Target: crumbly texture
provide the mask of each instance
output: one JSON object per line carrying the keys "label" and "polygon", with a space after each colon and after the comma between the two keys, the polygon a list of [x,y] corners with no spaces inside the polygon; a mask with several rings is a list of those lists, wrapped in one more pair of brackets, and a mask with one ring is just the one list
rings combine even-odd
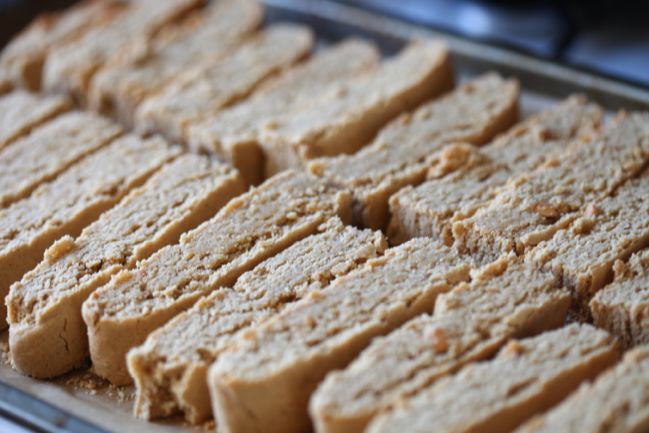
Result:
{"label": "crumbly texture", "polygon": [[409,400],[403,402],[393,411],[376,418],[367,429],[368,433],[409,432],[428,432],[433,425],[436,432],[509,432],[532,416],[550,408],[579,386],[581,382],[592,379],[618,360],[619,352],[614,338],[607,333],[588,325],[573,324],[559,330],[545,333],[537,337],[510,342],[494,360],[471,365],[456,375],[438,382]]}
{"label": "crumbly texture", "polygon": [[360,266],[369,259],[381,254],[387,245],[381,233],[347,227],[334,219],[324,231],[300,241],[241,276],[232,289],[213,293],[148,337],[144,345],[132,350],[128,357],[129,371],[135,379],[138,391],[135,412],[137,416],[149,419],[172,415],[182,410],[187,420],[195,425],[211,417],[211,408],[207,384],[207,369],[220,353],[253,326],[277,314],[288,306],[315,291],[325,289],[332,280]]}
{"label": "crumbly texture", "polygon": [[0,207],[4,207],[28,196],[41,184],[51,180],[84,157],[105,145],[123,131],[120,127],[104,118],[85,112],[73,111],[64,114],[36,129],[30,134],[0,152]]}
{"label": "crumbly texture", "polygon": [[[74,165],[50,183],[43,184],[33,192],[31,196],[0,211],[0,296],[4,299],[12,283],[21,279],[24,274],[35,267],[43,258],[43,253],[56,240],[64,235],[76,236],[106,210],[112,207],[133,188],[142,184],[156,169],[179,153],[179,149],[170,147],[167,143],[158,138],[143,140],[135,136],[128,135],[115,141]],[[6,318],[4,301],[0,311],[1,317]]]}
{"label": "crumbly texture", "polygon": [[324,433],[341,433],[363,431],[372,418],[393,406],[401,399],[412,395],[442,378],[454,373],[467,364],[491,357],[508,339],[533,335],[563,325],[570,303],[569,291],[558,288],[558,281],[552,274],[538,271],[510,258],[505,258],[486,267],[469,283],[464,283],[438,298],[434,314],[417,317],[384,338],[378,338],[344,370],[330,373],[311,399],[310,412],[317,431]]}
{"label": "crumbly texture", "polygon": [[[429,169],[443,164],[440,154],[444,145],[451,142],[464,142],[478,145],[486,143],[499,133],[510,127],[517,119],[517,106],[519,87],[515,81],[505,80],[493,73],[480,77],[458,88],[447,95],[423,106],[412,113],[403,115],[383,129],[372,143],[354,154],[316,160],[309,164],[309,169],[312,173],[329,178],[336,182],[349,188],[354,192],[356,220],[365,226],[377,229],[385,229],[388,221],[388,200],[391,195],[406,185],[418,184],[423,181]],[[440,78],[441,85],[451,85],[452,79],[450,67],[445,71],[447,79]]]}
{"label": "crumbly texture", "polygon": [[141,187],[133,191],[115,207],[107,211],[94,223],[83,230],[80,236],[75,239],[65,235],[45,252],[45,260],[11,287],[7,302],[9,306],[10,341],[13,364],[20,371],[33,377],[47,378],[59,375],[81,365],[88,354],[87,331],[81,316],[81,304],[94,290],[107,282],[112,275],[124,269],[132,268],[138,260],[143,260],[161,247],[176,242],[181,234],[214,215],[229,199],[245,191],[243,182],[237,172],[226,165],[202,156],[187,154],[164,166]]}
{"label": "crumbly texture", "polygon": [[515,432],[517,433],[552,433],[556,432],[571,433],[600,433],[605,432],[628,433],[637,433],[649,430],[649,348],[645,346],[626,353],[622,361],[613,369],[602,375],[591,384],[583,384],[579,390],[554,409],[533,419]]}
{"label": "crumbly texture", "polygon": [[[414,188],[405,188],[390,198],[390,210],[392,217],[388,233],[391,242],[397,244],[417,236],[429,236],[441,239],[448,244],[453,243],[452,224],[471,216],[495,196],[499,188],[511,177],[529,172],[562,152],[572,141],[596,134],[601,125],[602,109],[580,97],[571,97],[561,103],[519,124],[498,139],[478,151],[466,152],[465,161],[457,170],[441,178],[437,172],[431,174],[433,178]],[[455,154],[461,151],[456,149],[451,152]]]}
{"label": "crumbly texture", "polygon": [[233,285],[239,276],[264,260],[278,253],[297,241],[316,232],[322,223],[338,214],[348,221],[351,201],[349,194],[308,174],[291,171],[269,180],[260,186],[233,200],[213,218],[192,231],[185,233],[177,244],[163,248],[132,270],[121,272],[107,285],[94,292],[83,305],[83,315],[88,328],[91,355],[95,372],[115,383],[127,383],[131,381],[126,368],[126,353],[133,347],[142,343],[151,332],[194,304],[198,299],[217,289]]}
{"label": "crumbly texture", "polygon": [[381,257],[370,260],[361,268],[335,280],[326,290],[315,292],[272,320],[253,329],[241,337],[231,350],[222,354],[210,370],[209,383],[216,425],[228,432],[270,431],[301,432],[310,428],[307,406],[312,392],[329,371],[344,367],[376,336],[388,333],[416,315],[432,310],[437,295],[449,291],[456,283],[468,280],[471,262],[469,258],[458,256],[456,252],[429,239],[419,238],[388,251]]}

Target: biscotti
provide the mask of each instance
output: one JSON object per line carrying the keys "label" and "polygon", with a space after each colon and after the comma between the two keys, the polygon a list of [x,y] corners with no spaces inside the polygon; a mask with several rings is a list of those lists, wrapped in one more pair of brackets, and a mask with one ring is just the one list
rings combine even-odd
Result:
{"label": "biscotti", "polygon": [[196,305],[149,336],[144,344],[132,350],[128,357],[129,372],[134,377],[137,388],[135,414],[146,419],[172,415],[182,409],[187,420],[195,424],[211,418],[211,408],[207,384],[207,369],[220,353],[253,326],[273,316],[291,304],[318,290],[325,289],[332,280],[360,266],[369,259],[381,254],[387,245],[381,232],[362,231],[345,225],[334,219],[318,234],[305,238],[241,276],[232,289],[218,291],[200,301]]}
{"label": "biscotti", "polygon": [[201,156],[187,154],[164,166],[141,187],[133,191],[117,205],[103,214],[97,221],[84,229],[77,239],[66,236],[60,239],[45,252],[45,260],[11,287],[7,301],[10,327],[9,340],[13,366],[26,375],[41,378],[48,378],[62,374],[82,364],[88,354],[88,344],[86,328],[81,315],[81,304],[93,291],[107,282],[112,275],[134,266],[136,261],[144,259],[163,246],[176,242],[181,234],[214,215],[231,198],[244,192],[244,184],[237,172],[228,166]]}
{"label": "biscotti", "polygon": [[156,39],[151,45],[144,56],[122,65],[102,69],[92,79],[90,89],[89,104],[93,109],[112,116],[128,127],[134,127],[134,112],[143,99],[163,88],[183,71],[200,63],[223,56],[232,50],[261,23],[262,13],[260,5],[254,0],[220,0],[211,3],[202,11],[186,19],[168,36]]}
{"label": "biscotti", "polygon": [[[54,180],[39,187],[28,197],[0,211],[0,298],[4,299],[11,285],[40,262],[46,249],[57,239],[66,234],[76,236],[86,226],[98,218],[100,214],[114,205],[131,189],[141,184],[160,166],[179,153],[179,149],[170,147],[160,139],[143,140],[135,136],[128,135],[115,141],[74,165]],[[5,303],[1,302],[0,317],[5,318]]]}
{"label": "biscotti", "polygon": [[123,131],[120,127],[106,119],[86,112],[73,111],[64,114],[36,129],[32,133],[17,141],[7,148],[0,150],[0,208],[27,197],[41,184],[51,180],[76,162],[105,145]]}
{"label": "biscotti", "polygon": [[308,165],[310,171],[347,187],[354,192],[356,220],[365,226],[376,229],[385,229],[388,219],[388,198],[402,187],[422,182],[428,169],[439,164],[439,154],[444,144],[451,142],[464,142],[478,145],[486,143],[499,133],[510,127],[517,120],[517,106],[519,87],[515,81],[505,80],[494,74],[489,74],[478,78],[458,88],[447,95],[398,118],[383,129],[372,143],[354,154],[316,160]]}
{"label": "biscotti", "polygon": [[621,363],[595,380],[592,384],[585,384],[576,392],[555,408],[548,412],[533,419],[515,432],[518,433],[600,433],[604,432],[627,433],[639,433],[649,430],[649,351],[648,347],[644,346],[626,353]]}
{"label": "biscotti", "polygon": [[455,251],[429,239],[419,238],[385,252],[383,256],[369,261],[362,267],[336,280],[324,290],[315,292],[272,320],[249,331],[228,351],[222,354],[210,370],[208,378],[216,422],[221,431],[232,433],[255,431],[304,432],[310,428],[307,406],[312,392],[329,371],[346,366],[376,336],[387,333],[418,314],[432,310],[437,295],[449,291],[455,284],[468,279],[471,262],[470,258],[458,256]]}
{"label": "biscotti", "polygon": [[570,295],[567,290],[559,288],[557,279],[551,273],[538,271],[510,258],[503,258],[481,270],[470,283],[463,283],[438,298],[434,314],[417,317],[387,336],[377,339],[344,370],[330,373],[314,394],[310,403],[310,413],[318,433],[350,433],[364,430],[371,419],[396,404],[401,399],[414,394],[438,380],[457,371],[468,363],[489,358],[509,339],[528,336],[563,325],[570,303]]}
{"label": "biscotti", "polygon": [[142,133],[159,132],[172,141],[185,142],[186,128],[191,124],[212,116],[224,107],[244,98],[252,92],[261,82],[291,65],[309,53],[313,43],[313,35],[307,27],[288,24],[279,24],[270,27],[242,45],[230,55],[203,64],[185,72],[160,93],[145,100],[138,109],[135,116],[136,129]]}
{"label": "biscotti", "polygon": [[445,45],[439,41],[423,40],[410,44],[394,57],[384,61],[378,70],[365,76],[339,83],[327,96],[304,110],[278,117],[265,124],[261,138],[261,143],[266,155],[266,176],[288,168],[303,167],[309,159],[324,156],[332,156],[344,153],[353,153],[369,142],[384,124],[404,111],[411,110],[421,103],[451,88],[453,81],[448,51]]}
{"label": "biscotti", "polygon": [[146,260],[139,262],[137,268],[117,274],[109,284],[94,292],[83,306],[83,316],[87,325],[94,371],[114,383],[129,383],[130,379],[126,366],[126,353],[133,347],[142,343],[151,332],[194,304],[198,299],[221,287],[231,286],[240,275],[299,240],[316,232],[323,222],[337,215],[349,222],[351,200],[348,193],[307,174],[290,171],[266,181],[262,185],[231,201],[215,217],[182,236],[179,243],[163,248]]}
{"label": "biscotti", "polygon": [[377,417],[367,429],[367,433],[410,432],[452,432],[456,433],[475,432],[505,433],[511,431],[532,416],[550,408],[579,386],[581,382],[592,379],[605,369],[616,362],[619,356],[615,340],[607,333],[588,325],[573,324],[559,330],[545,333],[537,337],[510,342],[494,360],[469,366],[456,375],[438,382],[409,400],[403,402],[394,411]]}

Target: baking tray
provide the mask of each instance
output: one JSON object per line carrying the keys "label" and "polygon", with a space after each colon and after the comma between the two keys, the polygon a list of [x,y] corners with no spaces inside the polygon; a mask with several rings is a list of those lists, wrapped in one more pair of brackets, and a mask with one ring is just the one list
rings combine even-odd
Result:
{"label": "baking tray", "polygon": [[[326,0],[261,0],[266,9],[266,24],[282,21],[300,22],[309,26],[316,32],[318,49],[350,35],[374,40],[386,55],[394,54],[411,39],[424,37],[443,38],[450,47],[457,79],[461,82],[486,71],[493,70],[507,76],[516,76],[522,84],[521,113],[525,117],[573,93],[582,93],[605,107],[609,113],[622,109],[632,110],[649,108],[649,90],[576,70],[495,47],[485,45],[442,33],[346,5]],[[151,423],[132,418],[131,411],[133,389],[129,387],[118,389],[95,377],[87,369],[78,371],[52,381],[38,381],[22,376],[11,369],[8,364],[6,332],[0,338],[1,353],[3,361],[0,366],[0,415],[36,432],[118,433],[145,432],[202,432],[211,430],[213,425],[187,426],[180,418]]]}

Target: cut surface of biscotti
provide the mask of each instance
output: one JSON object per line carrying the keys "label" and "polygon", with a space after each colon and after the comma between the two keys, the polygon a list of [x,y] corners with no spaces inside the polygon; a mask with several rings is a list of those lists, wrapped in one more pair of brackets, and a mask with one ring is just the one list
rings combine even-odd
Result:
{"label": "cut surface of biscotti", "polygon": [[41,97],[21,90],[17,90],[1,97],[0,98],[0,150],[18,138],[28,133],[34,128],[70,108],[70,101],[63,96]]}
{"label": "cut surface of biscotti", "polygon": [[[115,205],[129,190],[141,184],[159,167],[179,153],[179,149],[170,147],[167,143],[158,138],[143,140],[135,136],[129,135],[118,139],[72,166],[53,181],[41,185],[28,197],[0,211],[0,297],[4,299],[12,283],[21,279],[24,274],[33,268],[42,260],[44,251],[56,240],[64,235],[77,236],[83,228],[98,218],[101,213]],[[1,302],[0,316],[5,319],[5,303]]]}
{"label": "cut surface of biscotti", "polygon": [[466,162],[456,171],[445,176],[432,178],[418,186],[401,190],[390,199],[390,212],[392,216],[389,229],[390,242],[397,244],[417,236],[429,236],[442,239],[447,244],[452,243],[452,223],[471,216],[481,206],[490,200],[510,177],[531,171],[565,149],[572,141],[595,133],[599,129],[602,117],[602,109],[580,97],[571,97],[559,104],[526,120],[488,145],[466,156]]}
{"label": "cut surface of biscotti", "polygon": [[504,347],[495,359],[466,367],[454,376],[442,380],[408,400],[403,402],[393,411],[376,418],[367,429],[368,433],[408,432],[450,432],[459,433],[480,431],[498,433],[510,432],[532,416],[550,408],[579,386],[581,382],[592,379],[617,361],[619,354],[615,339],[606,332],[587,325],[574,324],[558,330],[549,332],[533,338],[512,341]]}
{"label": "cut surface of biscotti", "polygon": [[12,286],[7,300],[10,329],[9,340],[13,366],[23,373],[34,377],[47,378],[62,374],[82,364],[88,354],[88,344],[86,328],[81,315],[81,304],[93,291],[107,282],[113,274],[134,266],[136,261],[144,259],[163,246],[176,242],[181,234],[214,215],[229,199],[245,191],[243,181],[235,170],[226,165],[203,156],[187,154],[165,165],[141,187],[133,191],[117,205],[103,214],[98,220],[84,229],[76,240],[66,235],[46,251],[45,260]]}
{"label": "cut surface of biscotti", "polygon": [[494,74],[488,74],[474,80],[408,114],[403,115],[383,128],[373,142],[352,155],[344,155],[312,161],[308,167],[312,173],[329,178],[353,191],[355,200],[356,220],[365,226],[377,229],[384,229],[388,220],[388,198],[401,187],[422,182],[428,169],[439,164],[439,154],[444,145],[450,142],[464,142],[479,145],[484,144],[513,124],[517,118],[518,84],[510,80],[505,80]]}
{"label": "cut surface of biscotti", "polygon": [[458,256],[454,250],[426,238],[420,238],[386,251],[382,257],[369,260],[364,266],[336,280],[324,290],[315,292],[266,323],[254,328],[240,338],[234,347],[222,354],[210,370],[208,381],[216,424],[226,432],[271,431],[300,432],[308,430],[310,424],[307,408],[310,395],[329,371],[344,367],[376,336],[387,333],[418,314],[432,310],[437,295],[449,291],[457,282],[468,280],[471,263],[470,258]]}
{"label": "cut surface of biscotti", "polygon": [[207,381],[207,369],[219,354],[250,328],[282,311],[289,305],[317,290],[325,289],[332,280],[360,266],[369,259],[381,254],[386,246],[385,238],[380,233],[348,227],[334,219],[319,233],[301,240],[242,275],[232,289],[218,291],[198,302],[194,307],[183,313],[149,336],[144,344],[132,350],[128,356],[129,370],[137,386],[135,414],[146,419],[171,415],[182,410],[187,420],[198,424],[212,416]]}
{"label": "cut surface of biscotti", "polygon": [[369,142],[383,125],[404,111],[411,110],[421,103],[451,88],[453,80],[447,48],[442,42],[423,40],[410,44],[394,57],[384,61],[377,70],[362,77],[341,82],[330,90],[326,97],[314,103],[309,108],[275,118],[264,125],[261,142],[266,155],[266,174],[270,175],[287,168],[303,167],[309,159],[346,153],[353,153]]}
{"label": "cut surface of biscotti", "polygon": [[313,36],[310,30],[303,26],[287,24],[276,24],[260,33],[230,54],[210,62],[206,62],[180,75],[167,87],[159,93],[145,100],[137,110],[135,118],[136,128],[141,132],[158,132],[174,141],[185,141],[187,127],[191,124],[212,116],[224,107],[246,97],[263,81],[304,57],[312,48]]}
{"label": "cut surface of biscotti", "polygon": [[91,83],[89,104],[94,109],[117,118],[122,123],[130,127],[134,126],[133,116],[137,107],[144,98],[160,90],[177,76],[188,68],[201,63],[224,55],[236,47],[242,39],[256,29],[262,18],[261,6],[255,0],[220,0],[209,4],[206,8],[187,18],[169,36],[164,35],[153,42],[145,56],[128,63],[103,69],[94,76]]}
{"label": "cut surface of biscotti", "polygon": [[133,347],[142,343],[151,332],[194,304],[198,299],[221,287],[231,286],[240,275],[299,240],[318,231],[318,227],[327,220],[338,215],[348,222],[351,202],[349,193],[307,174],[291,171],[268,180],[260,186],[231,201],[215,217],[181,236],[179,243],[163,248],[133,269],[117,274],[109,284],[94,292],[83,305],[83,315],[89,331],[90,349],[94,371],[114,383],[131,382],[126,367],[126,353]]}
{"label": "cut surface of biscotti", "polygon": [[412,395],[442,378],[456,372],[466,364],[492,356],[508,339],[528,336],[560,326],[564,323],[570,303],[569,291],[558,288],[557,279],[551,273],[536,271],[519,261],[505,258],[487,266],[469,283],[463,283],[438,298],[434,315],[420,315],[386,337],[375,339],[369,347],[344,370],[330,373],[311,399],[310,411],[317,433],[342,433],[363,431],[372,418],[393,406],[401,399]]}
{"label": "cut surface of biscotti", "polygon": [[120,127],[107,119],[85,112],[73,111],[61,115],[42,126],[37,128],[5,149],[0,150],[0,208],[29,196],[40,184],[51,180],[84,157],[102,147],[122,132]]}
{"label": "cut surface of biscotti", "polygon": [[604,432],[627,433],[639,433],[649,430],[649,347],[643,346],[626,353],[621,363],[598,378],[593,383],[581,385],[580,389],[555,408],[548,412],[533,419],[515,432],[518,433],[600,433]]}

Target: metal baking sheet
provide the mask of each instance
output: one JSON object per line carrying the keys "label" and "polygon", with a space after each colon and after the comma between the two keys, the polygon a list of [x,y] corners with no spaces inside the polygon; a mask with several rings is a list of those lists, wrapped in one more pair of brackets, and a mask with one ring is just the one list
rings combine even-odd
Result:
{"label": "metal baking sheet", "polygon": [[[446,40],[452,52],[453,63],[458,81],[464,81],[482,72],[493,70],[507,76],[517,77],[522,85],[521,110],[523,118],[573,93],[582,93],[606,107],[610,114],[620,109],[649,109],[649,90],[588,74],[559,65],[451,36],[352,7],[324,0],[262,0],[266,8],[266,24],[282,21],[301,22],[313,28],[318,37],[318,46],[322,47],[349,36],[364,37],[377,43],[386,55],[395,54],[409,39],[425,37],[438,37]],[[92,375],[87,369],[75,372],[53,381],[38,381],[20,375],[9,367],[5,332],[0,341],[3,361],[0,366],[0,415],[24,425],[33,431],[42,432],[106,433],[157,432],[201,432],[214,430],[211,422],[198,427],[186,425],[180,418],[150,423],[132,418],[131,411],[133,391],[132,387],[115,388]]]}

